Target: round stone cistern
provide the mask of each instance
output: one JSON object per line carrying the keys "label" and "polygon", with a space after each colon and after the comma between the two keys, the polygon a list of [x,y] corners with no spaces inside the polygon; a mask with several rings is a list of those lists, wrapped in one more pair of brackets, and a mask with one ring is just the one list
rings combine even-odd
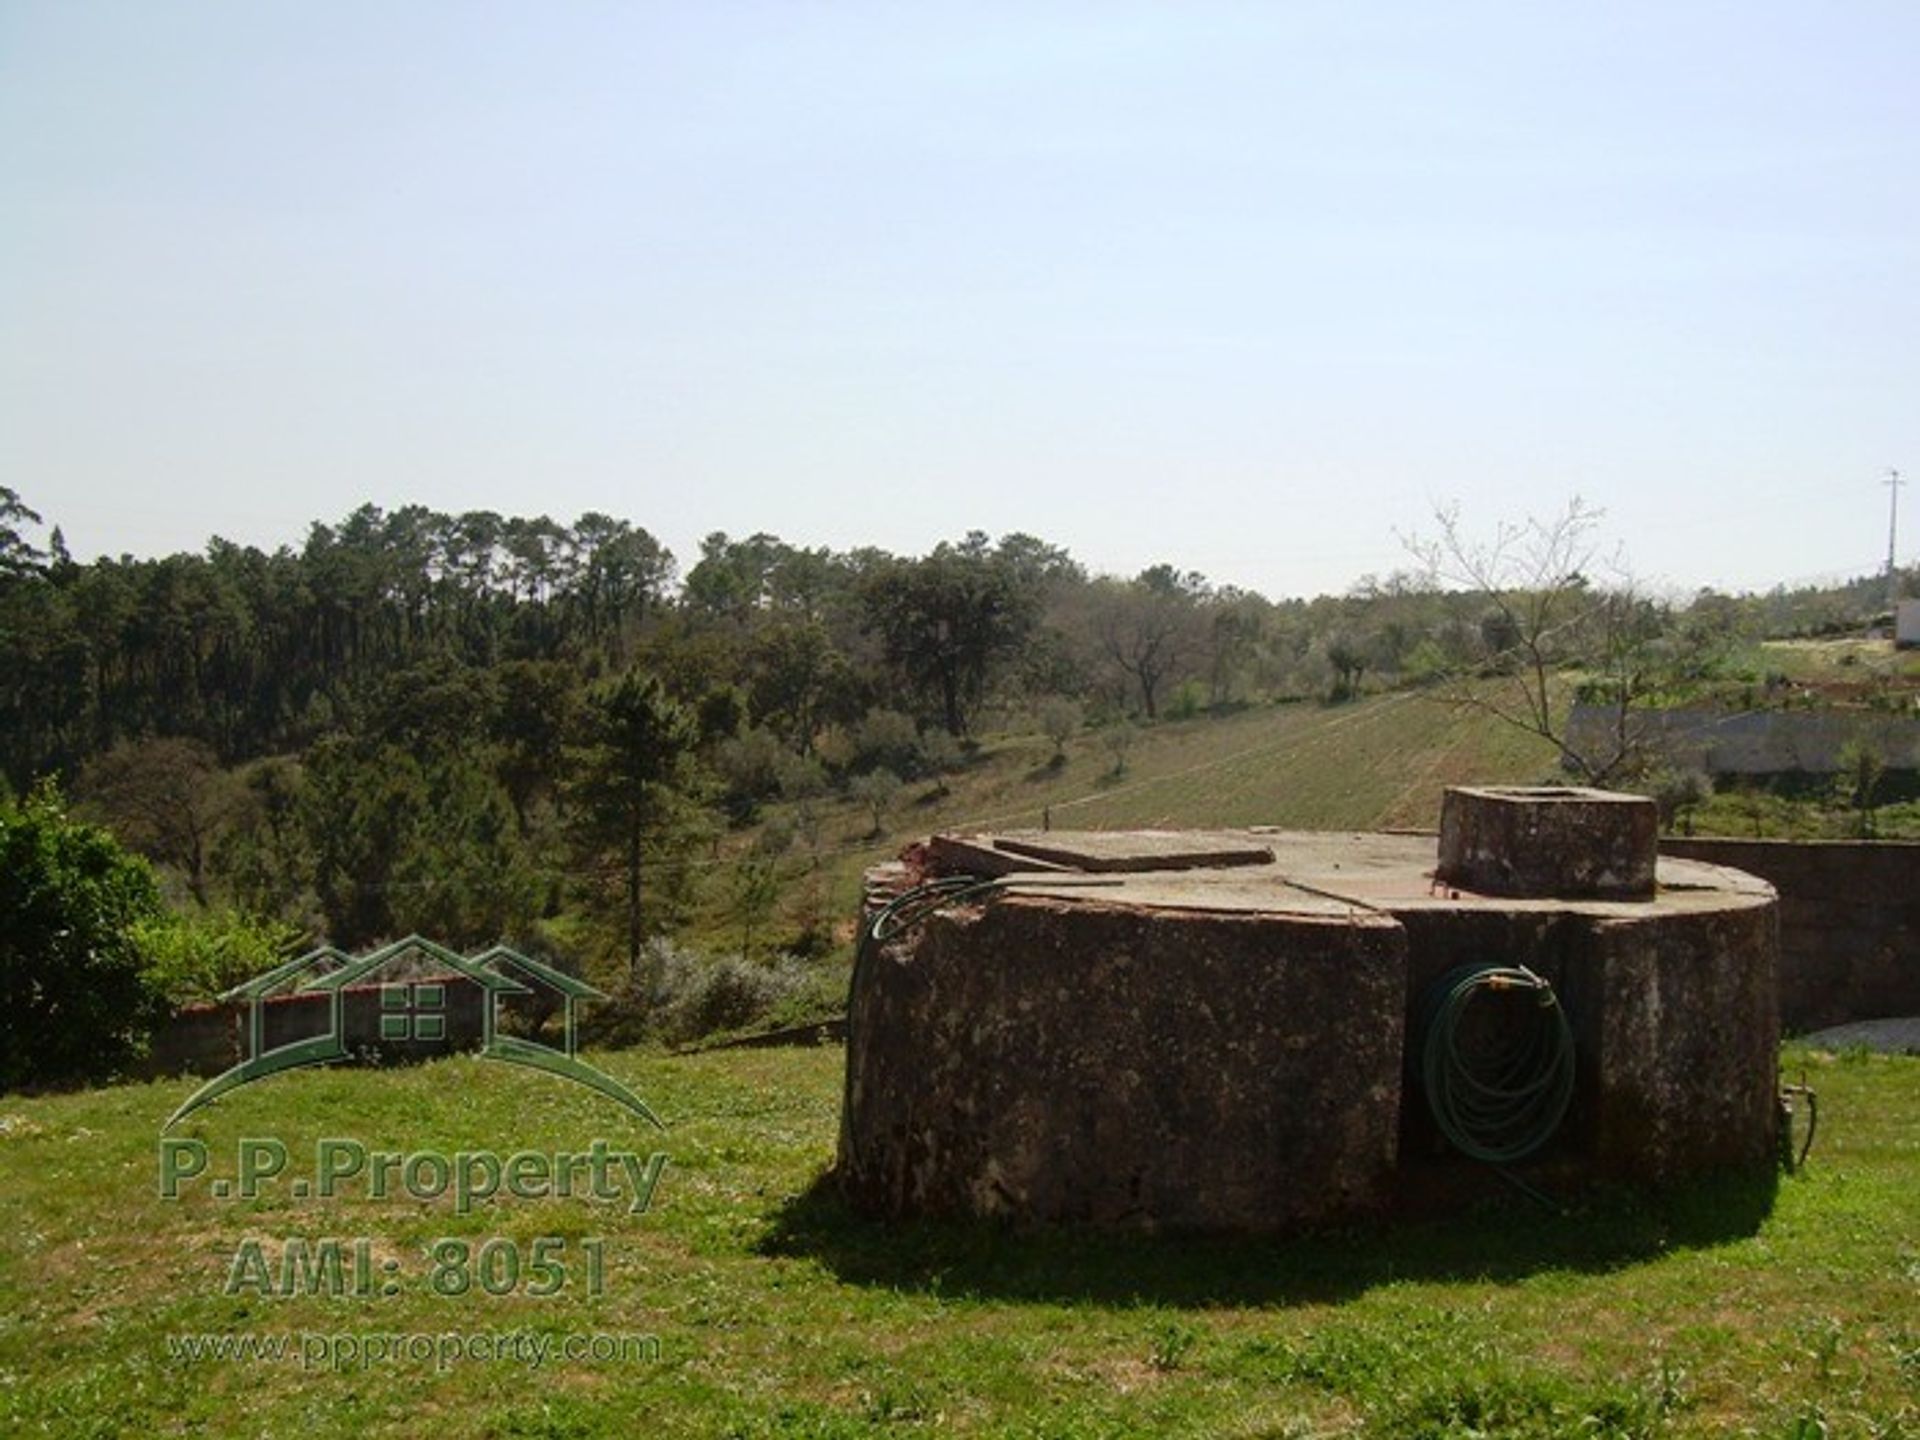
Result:
{"label": "round stone cistern", "polygon": [[[1565,1061],[1566,1083],[1543,1070],[1520,1172],[1555,1185],[1614,1179],[1659,1184],[1709,1170],[1769,1164],[1776,1131],[1776,905],[1771,887],[1738,871],[1658,856],[1653,802],[1591,789],[1449,789],[1439,836],[1288,831],[1030,832],[933,836],[868,874],[868,925],[850,993],[846,1096],[836,1174],[855,1207],[880,1216],[955,1214],[1121,1226],[1280,1231],[1382,1212],[1427,1189],[1434,1170],[1475,1164],[1446,1107],[1431,1103],[1458,1046],[1471,1080],[1474,1045],[1491,1044],[1494,1065],[1542,1044],[1541,1067]],[[1443,1001],[1467,980],[1453,1014]]]}

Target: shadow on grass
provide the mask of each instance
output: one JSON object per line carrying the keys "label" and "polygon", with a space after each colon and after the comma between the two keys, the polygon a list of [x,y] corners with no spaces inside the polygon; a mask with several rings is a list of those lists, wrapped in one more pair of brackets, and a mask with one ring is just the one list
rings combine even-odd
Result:
{"label": "shadow on grass", "polygon": [[1023,773],[1022,778],[1025,783],[1033,784],[1057,780],[1065,769],[1068,762],[1065,753],[1056,753],[1043,762],[1030,768]]}
{"label": "shadow on grass", "polygon": [[1617,1189],[1588,1195],[1553,1212],[1517,1196],[1447,1216],[1333,1231],[1289,1239],[1196,1235],[1144,1235],[1065,1228],[1018,1228],[988,1221],[924,1220],[890,1223],[866,1218],[846,1206],[830,1173],[781,1208],[762,1253],[816,1259],[845,1283],[1028,1302],[1077,1301],[1188,1307],[1333,1303],[1397,1282],[1514,1281],[1545,1271],[1604,1272],[1659,1258],[1672,1251],[1718,1245],[1754,1235],[1771,1209],[1779,1178],[1769,1173],[1723,1176],[1659,1194]]}

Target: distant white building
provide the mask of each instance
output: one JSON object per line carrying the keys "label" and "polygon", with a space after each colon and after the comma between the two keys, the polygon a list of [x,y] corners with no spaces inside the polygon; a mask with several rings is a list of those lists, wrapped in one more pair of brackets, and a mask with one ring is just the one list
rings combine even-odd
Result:
{"label": "distant white building", "polygon": [[1897,605],[1895,632],[1896,646],[1903,648],[1920,647],[1920,599],[1901,600]]}

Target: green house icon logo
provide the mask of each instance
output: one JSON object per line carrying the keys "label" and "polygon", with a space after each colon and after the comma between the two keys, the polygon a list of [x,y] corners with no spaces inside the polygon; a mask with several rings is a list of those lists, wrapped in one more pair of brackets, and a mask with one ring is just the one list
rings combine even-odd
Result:
{"label": "green house icon logo", "polygon": [[[657,1128],[666,1128],[643,1100],[618,1080],[577,1055],[577,1007],[580,1001],[605,998],[594,986],[502,945],[468,957],[415,934],[356,957],[327,945],[293,959],[224,993],[222,1000],[247,1006],[247,1055],[242,1061],[203,1084],[166,1121],[162,1131],[225,1093],[280,1072],[352,1059],[346,998],[351,987],[357,995],[377,987],[377,1039],[384,1044],[441,1046],[453,1035],[455,1007],[448,980],[462,981],[470,1001],[478,997],[478,1057],[541,1071],[591,1088]],[[502,1032],[497,1022],[498,1001],[539,991],[557,998],[562,1016],[560,1044]],[[324,1004],[326,1022],[322,1031],[268,1047],[265,1011],[269,996],[298,995]],[[439,973],[424,979],[416,969],[425,964]],[[474,1023],[469,1002],[465,1024]]]}
{"label": "green house icon logo", "polygon": [[379,1034],[383,1041],[403,1042],[407,1041],[440,1042],[447,1038],[446,994],[445,984],[434,982],[401,982],[381,986]]}

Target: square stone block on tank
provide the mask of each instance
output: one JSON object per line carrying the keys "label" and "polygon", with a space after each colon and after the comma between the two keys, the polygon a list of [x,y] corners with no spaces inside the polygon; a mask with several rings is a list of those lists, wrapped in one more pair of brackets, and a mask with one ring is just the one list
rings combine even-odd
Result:
{"label": "square stone block on tank", "polygon": [[1390,1203],[1397,1142],[1406,955],[1404,930],[1386,915],[1233,913],[1112,905],[1089,899],[1017,894],[951,909],[863,957],[850,1012],[848,1093],[838,1170],[849,1199],[870,1213],[991,1215],[1128,1227],[1274,1231],[1380,1211]]}
{"label": "square stone block on tank", "polygon": [[1514,897],[1640,899],[1654,896],[1659,813],[1653,800],[1644,797],[1577,787],[1451,787],[1443,793],[1437,877],[1444,883],[1483,894]]}

